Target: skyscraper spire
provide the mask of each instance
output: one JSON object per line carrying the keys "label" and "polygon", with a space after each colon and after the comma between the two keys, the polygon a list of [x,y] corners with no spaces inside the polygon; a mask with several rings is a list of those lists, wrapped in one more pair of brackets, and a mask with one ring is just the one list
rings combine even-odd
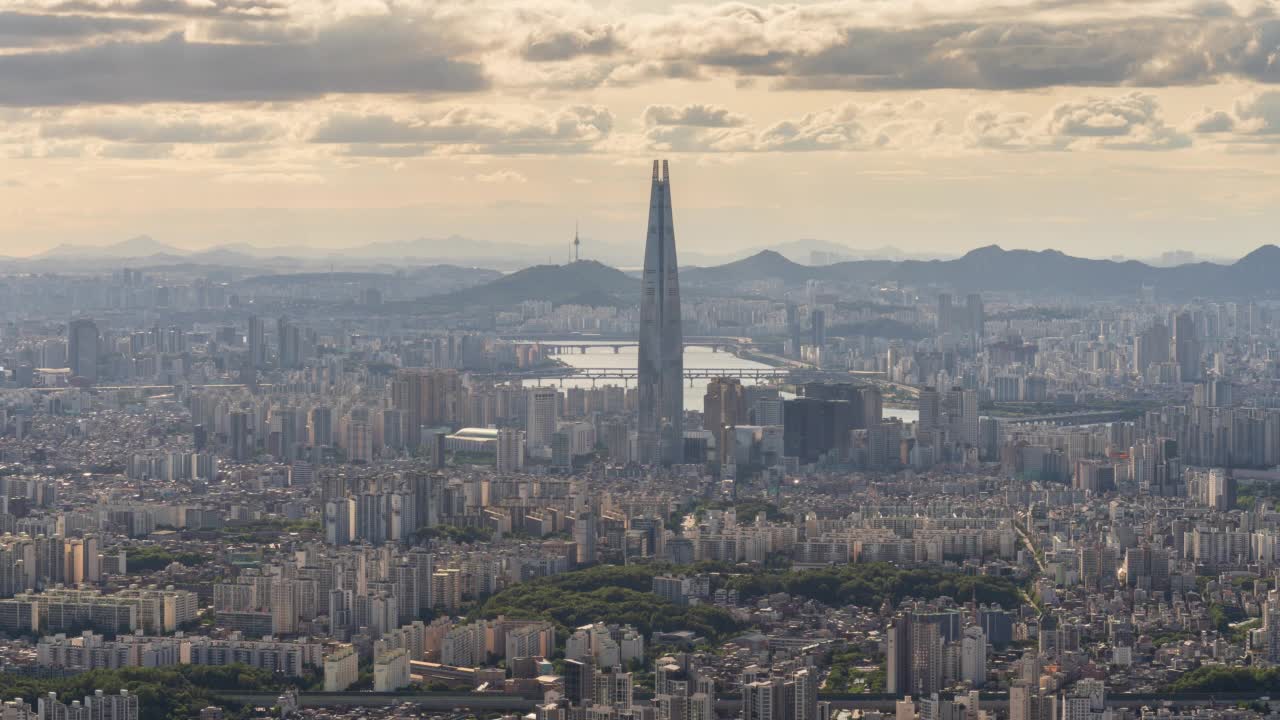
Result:
{"label": "skyscraper spire", "polygon": [[667,161],[662,161],[662,172],[659,176],[659,161],[654,161],[642,286],[638,368],[639,416],[639,450],[643,462],[679,463],[683,461],[683,343],[678,275]]}

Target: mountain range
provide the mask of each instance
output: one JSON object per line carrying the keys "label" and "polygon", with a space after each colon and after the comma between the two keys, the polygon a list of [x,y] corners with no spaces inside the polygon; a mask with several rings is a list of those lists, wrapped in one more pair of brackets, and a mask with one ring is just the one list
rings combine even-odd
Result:
{"label": "mountain range", "polygon": [[624,306],[634,304],[639,291],[639,280],[621,271],[598,262],[585,260],[562,265],[539,265],[509,274],[487,283],[464,289],[432,299],[432,302],[459,307],[509,307],[526,300],[547,301],[557,305],[568,304],[595,306]]}
{"label": "mountain range", "polygon": [[[394,268],[409,262],[416,264],[446,264],[487,267],[511,271],[539,264],[559,263],[559,257],[567,258],[570,245],[556,246],[478,240],[457,235],[435,238],[375,241],[343,248],[318,248],[302,244],[267,246],[244,243],[227,243],[203,250],[190,250],[143,235],[106,245],[61,245],[28,257],[0,257],[0,262],[41,266],[59,263],[128,263],[141,267],[182,262],[189,263],[260,268],[265,260],[273,267],[317,267],[342,264],[368,268],[381,264]],[[844,243],[808,238],[751,247],[721,245],[711,252],[684,247],[679,254],[682,267],[709,267],[751,258],[768,250],[797,264],[816,265],[877,261],[921,261],[957,259],[947,253],[906,251],[889,245],[873,248],[859,248]],[[642,242],[616,243],[583,236],[583,256],[619,268],[639,268]],[[1186,250],[1171,250],[1142,262],[1150,266],[1168,268],[1202,261],[1206,258]],[[1229,264],[1231,260],[1211,259],[1215,264]],[[1111,257],[1111,261],[1122,262],[1127,258]]]}
{"label": "mountain range", "polygon": [[[1117,261],[1073,257],[1057,251],[1006,250],[994,245],[978,248],[952,260],[864,260],[817,266],[799,264],[774,251],[764,250],[750,257],[717,266],[685,268],[681,273],[681,288],[687,292],[714,292],[732,295],[744,293],[744,285],[773,279],[794,288],[813,280],[831,283],[894,283],[919,287],[930,286],[957,292],[1005,291],[1098,297],[1135,296],[1143,286],[1152,286],[1160,297],[1172,299],[1200,296],[1253,298],[1275,294],[1276,278],[1280,276],[1280,247],[1266,244],[1231,264],[1200,262],[1172,267],[1157,267],[1133,260]],[[555,303],[635,305],[637,279],[596,262],[583,261],[566,265],[534,267],[439,298],[452,304],[510,305],[523,300],[543,300]]]}
{"label": "mountain range", "polygon": [[[139,266],[179,263],[199,263],[227,266],[260,267],[264,259],[276,267],[317,267],[330,264],[353,263],[368,267],[380,263],[400,263],[474,265],[511,271],[538,264],[546,264],[568,256],[569,243],[560,248],[512,242],[482,241],[455,235],[445,237],[371,242],[346,248],[316,248],[303,245],[256,246],[246,243],[227,243],[203,250],[189,250],[142,235],[106,245],[76,245],[64,244],[26,258],[0,257],[1,262],[42,267],[80,263],[130,263]],[[933,254],[913,254],[887,246],[874,249],[858,249],[839,243],[814,239],[800,239],[763,247],[737,247],[708,252],[686,249],[679,256],[684,265],[712,265],[748,257],[767,248],[798,262],[862,259],[919,259],[937,256]],[[641,262],[642,243],[611,243],[583,236],[583,248],[588,258],[617,267],[637,267]]]}
{"label": "mountain range", "polygon": [[[1152,286],[1161,297],[1180,298],[1195,296],[1246,297],[1273,295],[1280,272],[1280,247],[1266,244],[1234,262],[1196,262],[1167,266],[1133,260],[1077,258],[1055,250],[1007,250],[991,244],[950,259],[860,259],[821,265],[803,264],[772,248],[720,264],[697,266],[682,252],[681,282],[688,292],[744,293],[743,284],[775,279],[791,288],[812,280],[830,283],[888,283],[945,288],[955,292],[1010,291],[1097,296],[1133,296],[1143,285]],[[636,278],[602,262],[587,260],[560,265],[526,261],[530,252],[516,252],[511,244],[479,242],[457,237],[438,240],[376,242],[346,251],[324,251],[293,246],[268,248],[229,244],[197,252],[184,250],[143,235],[111,245],[93,248],[61,246],[27,259],[5,258],[0,269],[96,271],[129,263],[135,267],[178,266],[195,273],[202,267],[239,268],[241,272],[285,274],[309,270],[355,270],[391,273],[437,265],[488,268],[460,284],[448,283],[429,295],[458,304],[507,305],[528,299],[595,305],[634,304]],[[806,249],[818,258],[840,257],[840,246],[809,240],[786,244],[793,256]],[[435,258],[447,254],[472,256],[464,263]],[[1180,250],[1163,256],[1195,257]],[[529,245],[524,251],[543,252]]]}

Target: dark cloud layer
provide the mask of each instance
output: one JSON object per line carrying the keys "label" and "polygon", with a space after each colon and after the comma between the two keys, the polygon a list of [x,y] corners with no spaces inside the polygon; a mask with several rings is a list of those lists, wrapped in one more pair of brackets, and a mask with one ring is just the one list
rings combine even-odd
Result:
{"label": "dark cloud layer", "polygon": [[107,12],[113,14],[184,17],[232,17],[265,18],[269,17],[284,18],[287,13],[287,4],[271,0],[217,0],[205,2],[188,2],[181,0],[109,0],[95,3],[91,0],[65,0],[46,8],[49,13],[98,13]]}
{"label": "dark cloud layer", "polygon": [[[951,24],[899,30],[850,29],[842,42],[812,54],[798,55],[771,63],[765,75],[782,75],[784,87],[866,90],[953,88],[1013,90],[1063,86],[1136,86],[1149,87],[1200,84],[1231,75],[1268,83],[1280,82],[1280,20],[1253,21],[1234,17],[1224,20],[1157,20],[1053,26],[1030,23],[1006,24]],[[757,61],[734,68],[745,75],[756,71]]]}
{"label": "dark cloud layer", "polygon": [[266,123],[234,121],[215,123],[186,118],[178,119],[159,119],[140,116],[136,117],[113,117],[73,120],[59,120],[47,123],[41,129],[41,135],[46,138],[60,139],[89,137],[118,143],[163,144],[196,144],[245,143],[269,140],[280,133],[280,128]]}
{"label": "dark cloud layer", "polygon": [[189,41],[180,33],[141,42],[119,41],[73,48],[0,55],[0,105],[15,106],[166,102],[213,102],[305,99],[333,93],[420,93],[476,91],[488,85],[479,64],[452,59],[446,52],[434,51],[432,37],[388,19],[375,21],[352,21],[324,29],[308,41],[234,44]]}
{"label": "dark cloud layer", "polygon": [[[1280,83],[1280,19],[1265,7],[1246,15],[1221,0],[1189,1],[1182,8],[1091,0],[1045,0],[1025,6],[975,5],[971,12],[947,14],[918,9],[891,23],[858,2],[805,5],[731,3],[628,16],[609,10],[573,10],[581,16],[568,17],[533,0],[491,4],[388,4],[382,16],[298,16],[303,10],[275,0],[65,0],[61,4],[1,14],[0,105],[27,106],[114,103],[296,100],[334,94],[420,94],[484,90],[493,84],[525,91],[578,91],[602,85],[637,85],[666,78],[764,80],[770,88],[872,91],[953,88],[1001,91],[1063,87],[1153,87],[1206,84],[1233,77],[1261,83]],[[1055,19],[1068,6],[1074,19],[1071,23]]]}
{"label": "dark cloud layer", "polygon": [[591,56],[608,55],[622,48],[611,26],[594,30],[565,31],[559,30],[533,37],[529,39],[522,52],[524,59],[536,62],[560,61],[586,55]]}
{"label": "dark cloud layer", "polygon": [[500,114],[481,109],[462,107],[435,116],[419,117],[372,113],[368,114],[336,113],[325,119],[309,138],[311,143],[347,145],[346,154],[386,157],[418,155],[440,147],[449,147],[456,151],[502,154],[574,153],[588,151],[612,132],[615,117],[606,108],[586,105],[566,106],[553,113],[533,111],[516,114]]}
{"label": "dark cloud layer", "polygon": [[20,48],[71,40],[79,40],[104,35],[152,32],[164,26],[159,21],[143,18],[123,18],[70,14],[63,15],[0,11],[0,47]]}

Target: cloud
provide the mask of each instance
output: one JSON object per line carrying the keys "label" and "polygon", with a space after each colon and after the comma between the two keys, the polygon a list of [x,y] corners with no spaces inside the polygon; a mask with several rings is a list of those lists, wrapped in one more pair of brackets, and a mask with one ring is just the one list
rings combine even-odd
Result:
{"label": "cloud", "polygon": [[1280,134],[1280,91],[1269,91],[1248,96],[1237,101],[1235,105],[1235,114],[1239,121],[1241,131],[1248,134],[1257,135],[1273,135]]}
{"label": "cloud", "polygon": [[173,146],[169,144],[149,144],[116,143],[107,145],[100,150],[98,155],[104,158],[137,160],[166,158],[173,154]]}
{"label": "cloud", "polygon": [[287,13],[287,5],[269,0],[194,0],[190,2],[183,0],[138,0],[134,1],[106,0],[99,2],[91,0],[65,0],[43,6],[43,10],[52,13],[109,13],[114,15],[129,14],[154,16],[201,17],[215,17],[224,16],[254,18],[284,17]]}
{"label": "cloud", "polygon": [[348,145],[355,154],[366,154],[358,146],[371,146],[366,150],[387,151],[403,156],[419,154],[435,149],[463,152],[502,154],[569,153],[587,152],[611,133],[614,121],[612,113],[602,106],[571,105],[553,112],[531,109],[501,113],[491,109],[464,106],[429,115],[401,115],[389,113],[337,113],[325,119],[309,138],[311,143]]}
{"label": "cloud", "polygon": [[962,14],[914,4],[896,11],[890,4],[870,8],[865,3],[835,2],[811,5],[762,5],[730,4],[708,7],[681,6],[681,12],[649,23],[630,23],[623,38],[632,57],[644,58],[644,62],[689,63],[708,72],[773,79],[776,87],[799,89],[880,90],[954,88],[1003,90],[1067,86],[1141,86],[1194,85],[1232,76],[1280,83],[1280,65],[1275,59],[1280,42],[1280,20],[1264,12],[1245,14],[1226,6],[1094,2],[1070,4],[1069,13],[1053,2],[978,3]]}
{"label": "cloud", "polygon": [[324,178],[318,174],[297,172],[248,172],[228,173],[218,176],[215,181],[223,184],[256,185],[260,184],[269,185],[306,185],[321,184],[325,182]]}
{"label": "cloud", "polygon": [[754,152],[758,150],[757,133],[749,129],[731,129],[673,125],[659,125],[646,129],[643,142],[648,149],[665,152],[715,153],[726,152]]}
{"label": "cloud", "polygon": [[191,114],[168,118],[134,115],[107,115],[96,113],[92,117],[62,119],[45,123],[39,128],[42,137],[64,139],[86,137],[121,143],[151,143],[174,144],[249,143],[267,141],[282,133],[281,127],[270,123],[237,117],[218,122],[207,121]]}
{"label": "cloud", "polygon": [[304,99],[330,94],[373,93],[431,93],[476,91],[488,85],[479,64],[450,58],[448,44],[410,25],[383,18],[353,18],[322,28],[307,40],[269,44],[190,41],[181,31],[158,39],[134,42],[122,40],[65,49],[0,54],[0,105],[17,106],[174,102],[194,103]]}
{"label": "cloud", "polygon": [[1158,101],[1148,93],[1133,92],[1116,96],[1087,96],[1060,103],[1038,120],[1026,113],[1009,113],[996,108],[985,108],[974,111],[966,119],[962,144],[973,149],[1010,151],[1075,151],[1092,149],[1149,151],[1182,149],[1192,145],[1191,136],[1168,125],[1163,118]]}
{"label": "cloud", "polygon": [[1092,145],[1108,149],[1148,150],[1166,150],[1187,147],[1191,142],[1189,136],[1167,125],[1161,116],[1158,100],[1148,94],[1135,92],[1116,97],[1089,97],[1060,104],[1052,110],[1047,121],[1046,134],[1056,142],[1075,146]]}
{"label": "cloud", "polygon": [[0,105],[16,106],[172,102],[292,101],[339,94],[413,95],[484,90],[492,86],[523,91],[572,91],[604,86],[630,86],[676,78],[694,81],[720,77],[782,89],[901,90],[946,88],[1009,90],[1061,87],[1157,87],[1206,84],[1229,78],[1280,84],[1280,17],[1261,3],[1182,0],[1088,0],[980,0],[960,8],[940,0],[870,4],[857,0],[783,4],[736,2],[680,5],[648,11],[619,3],[589,4],[559,0],[515,0],[503,3],[398,3],[375,0],[284,2],[277,0],[16,0],[0,18],[0,69]]}
{"label": "cloud", "polygon": [[851,148],[861,145],[866,137],[866,130],[859,120],[857,106],[846,104],[826,111],[807,114],[796,120],[786,120],[773,124],[761,133],[759,138],[760,148],[767,150],[806,151]]}
{"label": "cloud", "polygon": [[339,152],[340,156],[355,158],[398,158],[419,157],[425,155],[430,148],[422,145],[412,144],[377,143],[356,143],[345,145]]}
{"label": "cloud", "polygon": [[1194,116],[1187,122],[1191,132],[1201,134],[1224,133],[1233,131],[1236,126],[1236,118],[1229,112],[1204,108],[1199,114]]}
{"label": "cloud", "polygon": [[1280,91],[1266,91],[1237,98],[1231,110],[1219,110],[1207,107],[1187,121],[1192,132],[1209,137],[1219,143],[1231,146],[1236,150],[1263,149],[1280,143]]}
{"label": "cloud", "polygon": [[778,121],[763,127],[749,126],[745,118],[718,107],[693,105],[680,108],[665,106],[650,106],[644,113],[646,143],[651,149],[680,152],[783,152],[856,151],[894,148],[909,144],[925,150],[942,131],[942,127],[923,102],[912,100],[904,103],[884,102],[866,104],[846,103],[828,109]]}
{"label": "cloud", "polygon": [[476,181],[484,183],[515,183],[522,184],[527,182],[527,178],[522,174],[516,171],[508,169],[502,169],[491,173],[479,174],[475,176]]}
{"label": "cloud", "polygon": [[1031,115],[1024,113],[1009,113],[989,108],[975,111],[968,116],[965,125],[966,142],[971,147],[983,149],[1024,151],[1038,149],[1039,144],[1034,136]]}
{"label": "cloud", "polygon": [[610,55],[621,48],[612,26],[603,26],[595,28],[584,28],[576,30],[554,30],[530,36],[521,52],[521,56],[526,60],[537,62],[563,61],[583,56]]}
{"label": "cloud", "polygon": [[668,105],[651,105],[646,108],[642,116],[645,126],[688,126],[714,128],[739,127],[746,122],[745,117],[732,113],[727,109],[719,106],[702,104],[693,104],[680,107]]}
{"label": "cloud", "polygon": [[139,18],[122,18],[86,15],[59,15],[6,11],[0,11],[0,48],[20,48],[41,47],[56,43],[77,40],[86,40],[98,36],[123,35],[153,32],[163,28],[162,24],[154,20]]}

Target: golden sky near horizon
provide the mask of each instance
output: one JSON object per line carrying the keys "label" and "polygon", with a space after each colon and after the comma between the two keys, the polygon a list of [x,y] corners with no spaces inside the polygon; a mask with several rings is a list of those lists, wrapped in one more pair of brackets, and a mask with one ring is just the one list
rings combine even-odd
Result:
{"label": "golden sky near horizon", "polygon": [[11,0],[0,2],[0,255],[27,256],[61,243],[104,245],[141,233],[191,250],[226,243],[331,247],[449,235],[562,248],[575,220],[600,243],[642,245],[649,162],[656,156],[671,160],[679,244],[700,252],[813,238],[865,248],[892,245],[915,252],[956,252],[986,244],[1141,257],[1177,247],[1215,256],[1239,255],[1276,238],[1280,217],[1280,7],[1274,2],[1136,2],[1129,0],[869,0],[775,4],[632,1],[388,2],[379,0]]}

